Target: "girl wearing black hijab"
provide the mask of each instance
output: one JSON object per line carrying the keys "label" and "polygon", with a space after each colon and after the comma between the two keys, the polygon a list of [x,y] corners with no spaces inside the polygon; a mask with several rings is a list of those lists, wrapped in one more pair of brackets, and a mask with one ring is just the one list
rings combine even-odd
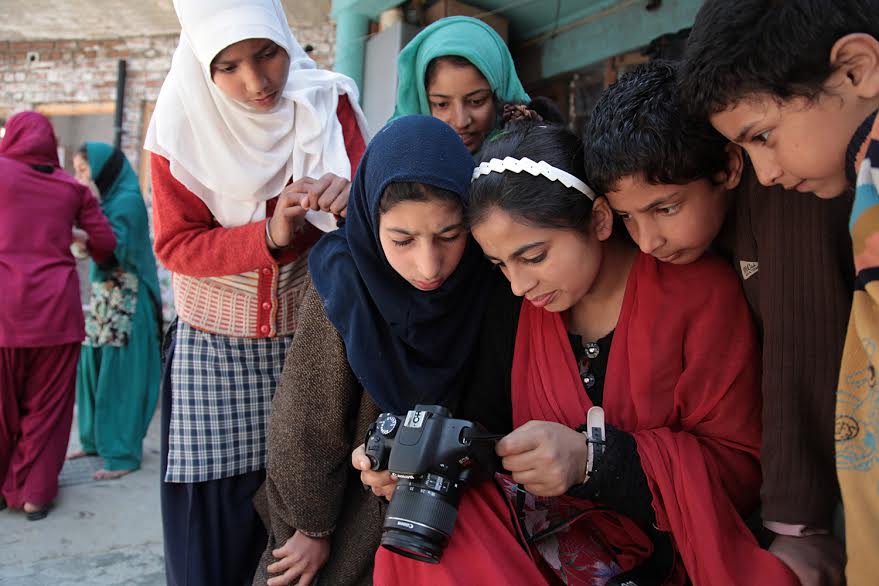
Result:
{"label": "girl wearing black hijab", "polygon": [[358,474],[349,464],[351,450],[362,442],[367,427],[382,412],[404,413],[417,404],[443,404],[455,410],[462,388],[471,383],[471,358],[475,352],[492,276],[479,248],[470,237],[464,220],[473,163],[467,148],[452,129],[439,120],[422,115],[397,118],[376,135],[365,152],[352,184],[346,222],[338,231],[325,235],[312,250],[309,261],[312,283],[305,293],[297,328],[272,405],[269,428],[267,482],[269,542],[254,583],[283,584],[309,584],[319,568],[322,584],[371,584],[373,555],[378,545],[384,510],[370,493],[363,491]]}

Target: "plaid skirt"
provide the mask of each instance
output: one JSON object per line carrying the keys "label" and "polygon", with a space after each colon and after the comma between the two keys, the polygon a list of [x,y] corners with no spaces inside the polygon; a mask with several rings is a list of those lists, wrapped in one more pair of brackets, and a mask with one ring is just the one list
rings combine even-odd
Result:
{"label": "plaid skirt", "polygon": [[176,347],[170,366],[172,399],[168,446],[168,462],[164,481],[175,483],[191,483],[219,479],[264,469],[266,465],[266,442],[271,401],[284,364],[286,351],[293,337],[257,339],[236,338],[200,331],[183,322],[178,322],[176,332]]}

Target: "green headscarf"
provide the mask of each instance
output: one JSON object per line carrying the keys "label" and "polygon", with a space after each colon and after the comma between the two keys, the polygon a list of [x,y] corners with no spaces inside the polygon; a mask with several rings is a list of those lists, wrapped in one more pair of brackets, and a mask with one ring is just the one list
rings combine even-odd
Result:
{"label": "green headscarf", "polygon": [[[101,207],[109,222],[117,239],[117,244],[114,254],[118,263],[125,271],[136,275],[149,292],[155,303],[160,305],[161,299],[155,259],[150,239],[148,218],[138,178],[125,156],[108,144],[88,141],[85,146],[93,180],[101,192]],[[109,273],[91,262],[90,280],[94,282],[106,279]]]}
{"label": "green headscarf", "polygon": [[518,78],[512,58],[504,41],[489,25],[478,19],[462,16],[454,16],[438,20],[423,30],[407,44],[398,57],[398,80],[396,106],[393,118],[414,114],[431,115],[425,82],[425,75],[428,66],[433,59],[444,56],[460,56],[471,62],[485,77],[498,100],[513,103],[530,103],[530,99]]}

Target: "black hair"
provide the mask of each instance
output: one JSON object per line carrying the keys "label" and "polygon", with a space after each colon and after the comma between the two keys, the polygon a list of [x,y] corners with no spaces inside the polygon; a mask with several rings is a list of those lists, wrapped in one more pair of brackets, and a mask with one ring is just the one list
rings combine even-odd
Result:
{"label": "black hair", "polygon": [[[584,232],[591,226],[592,200],[576,189],[565,187],[560,181],[552,181],[542,176],[533,176],[526,172],[518,173],[507,171],[502,173],[494,172],[481,176],[471,184],[468,220],[471,225],[479,224],[494,207],[502,210],[524,223],[541,228],[568,229]],[[479,162],[487,162],[494,158],[503,159],[509,156],[517,159],[528,158],[536,162],[542,161],[571,174],[587,183],[582,163],[583,145],[577,136],[561,125],[524,120],[511,122],[504,129],[484,144]]]}
{"label": "black hair", "polygon": [[385,188],[380,199],[379,208],[380,214],[385,214],[398,204],[407,201],[424,202],[428,201],[451,202],[463,206],[462,199],[460,195],[453,192],[430,185],[414,182],[391,182]]}
{"label": "black hair", "polygon": [[434,82],[437,74],[437,70],[440,63],[446,63],[459,68],[470,67],[474,68],[480,76],[485,77],[482,73],[471,61],[464,57],[456,55],[444,55],[435,58],[430,61],[426,69],[424,83],[426,89]]}
{"label": "black hair", "polygon": [[601,95],[592,113],[590,123],[584,133],[585,151],[585,170],[592,188],[602,195],[615,190],[620,179],[629,176],[640,176],[650,184],[684,184],[703,178],[711,179],[716,173],[726,169],[728,159],[725,147],[728,141],[703,118],[693,118],[682,105],[676,85],[676,68],[673,62],[659,60],[640,65],[624,75]]}
{"label": "black hair", "polygon": [[838,39],[850,33],[866,33],[879,38],[879,0],[706,0],[698,13],[688,41],[679,78],[682,99],[695,114],[704,117],[726,110],[751,94],[766,93],[781,100],[797,97],[813,99],[819,95],[835,67],[830,61],[830,51]]}
{"label": "black hair", "polygon": [[554,100],[545,96],[534,96],[528,107],[542,117],[544,121],[553,124],[565,124],[566,122],[564,115]]}

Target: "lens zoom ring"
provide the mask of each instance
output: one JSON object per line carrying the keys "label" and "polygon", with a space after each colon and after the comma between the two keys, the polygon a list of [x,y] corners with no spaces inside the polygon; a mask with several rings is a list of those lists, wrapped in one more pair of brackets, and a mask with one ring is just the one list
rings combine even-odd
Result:
{"label": "lens zoom ring", "polygon": [[[427,526],[450,537],[456,520],[457,512],[456,507],[441,498],[415,490],[399,489],[395,492],[387,511],[386,518],[396,517]],[[392,522],[386,522],[386,527]]]}

